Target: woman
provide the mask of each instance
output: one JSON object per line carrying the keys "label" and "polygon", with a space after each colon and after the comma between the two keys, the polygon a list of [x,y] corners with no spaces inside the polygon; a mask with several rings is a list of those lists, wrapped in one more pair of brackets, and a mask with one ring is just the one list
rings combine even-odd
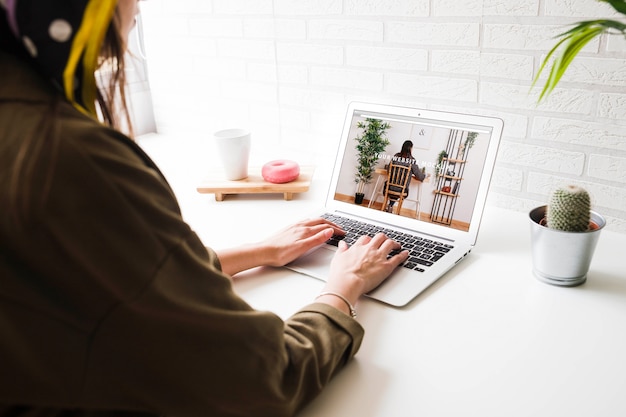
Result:
{"label": "woman", "polygon": [[[426,175],[417,164],[415,159],[412,154],[413,142],[407,139],[403,144],[400,151],[392,157],[392,164],[398,165],[409,166],[411,167],[411,177],[409,177],[407,184],[403,191],[406,197],[408,194],[409,186],[412,178],[418,181],[424,181]],[[390,197],[389,202],[385,210],[392,213],[393,207],[395,200]],[[393,191],[400,192],[400,187],[399,187]],[[385,184],[385,190],[387,188]]]}
{"label": "woman", "polygon": [[[364,329],[350,315],[360,296],[380,284],[407,256],[406,252],[387,260],[387,254],[400,246],[383,235],[361,239],[351,247],[339,246],[324,290],[315,301],[284,322],[271,313],[255,311],[233,292],[230,276],[259,265],[282,266],[342,230],[321,219],[305,220],[260,243],[217,252],[206,248],[182,219],[175,197],[157,168],[133,141],[115,129],[125,121],[123,78],[125,44],[139,8],[135,0],[1,0],[0,5],[0,204],[0,370],[0,416],[121,416],[125,415],[222,416],[290,416],[313,398],[358,350]],[[101,92],[96,90],[95,70],[106,61],[114,71]]]}

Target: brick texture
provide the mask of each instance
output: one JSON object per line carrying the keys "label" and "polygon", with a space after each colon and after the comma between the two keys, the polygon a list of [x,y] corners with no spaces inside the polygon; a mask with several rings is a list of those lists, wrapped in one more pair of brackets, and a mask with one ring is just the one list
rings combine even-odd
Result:
{"label": "brick texture", "polygon": [[556,36],[578,20],[618,17],[609,5],[595,0],[388,0],[183,0],[175,2],[155,0],[142,3],[145,39],[151,83],[158,125],[162,131],[184,128],[206,133],[228,121],[244,122],[254,129],[256,142],[304,152],[322,164],[332,161],[346,105],[353,100],[374,101],[498,116],[506,123],[489,199],[491,204],[523,211],[545,202],[553,188],[568,183],[583,185],[591,192],[594,208],[607,216],[610,229],[626,233],[626,43],[620,36],[604,36],[585,47],[552,95],[543,103],[537,105],[538,89],[530,87],[541,62],[554,44]]}

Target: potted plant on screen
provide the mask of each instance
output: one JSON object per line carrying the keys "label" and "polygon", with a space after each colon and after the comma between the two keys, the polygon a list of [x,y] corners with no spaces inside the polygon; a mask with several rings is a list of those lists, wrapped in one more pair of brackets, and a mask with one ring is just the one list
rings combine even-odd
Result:
{"label": "potted plant on screen", "polygon": [[447,154],[446,150],[442,150],[438,155],[435,164],[435,176],[438,177],[440,176],[443,165],[443,160],[448,157],[448,152]]}
{"label": "potted plant on screen", "polygon": [[[616,20],[606,19],[599,19],[595,20],[582,21],[575,24],[573,28],[559,35],[560,39],[548,53],[541,65],[539,70],[533,82],[533,86],[537,83],[542,73],[553,57],[554,61],[541,92],[538,101],[542,100],[552,92],[573,60],[582,49],[586,45],[593,39],[605,33],[621,34],[626,37],[626,24]],[[608,3],[619,13],[626,16],[626,0],[596,0],[601,2]]]}
{"label": "potted plant on screen", "polygon": [[357,185],[355,196],[355,203],[360,204],[363,202],[365,186],[371,182],[377,164],[381,154],[383,153],[390,142],[386,137],[386,131],[391,127],[389,123],[373,118],[368,118],[363,122],[358,122],[357,127],[363,131],[355,138],[358,161],[355,176],[355,182]]}
{"label": "potted plant on screen", "polygon": [[551,195],[549,204],[535,208],[530,212],[533,273],[540,280],[547,283],[560,286],[575,286],[583,284],[586,280],[591,261],[600,232],[604,228],[606,221],[604,217],[591,209],[590,197],[586,190],[578,186],[570,185],[556,190]]}

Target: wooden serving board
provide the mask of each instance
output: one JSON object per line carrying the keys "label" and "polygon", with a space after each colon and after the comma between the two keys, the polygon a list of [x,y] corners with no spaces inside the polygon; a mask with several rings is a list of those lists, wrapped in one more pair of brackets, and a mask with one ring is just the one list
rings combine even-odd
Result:
{"label": "wooden serving board", "polygon": [[314,167],[308,166],[300,166],[300,176],[295,180],[291,182],[282,184],[276,184],[265,181],[261,174],[261,167],[253,168],[249,168],[249,176],[244,179],[235,181],[225,180],[223,172],[217,171],[210,174],[197,188],[198,193],[210,193],[215,194],[216,201],[223,201],[227,195],[240,194],[255,194],[282,193],[286,201],[293,200],[293,193],[299,193],[308,191],[314,171]]}

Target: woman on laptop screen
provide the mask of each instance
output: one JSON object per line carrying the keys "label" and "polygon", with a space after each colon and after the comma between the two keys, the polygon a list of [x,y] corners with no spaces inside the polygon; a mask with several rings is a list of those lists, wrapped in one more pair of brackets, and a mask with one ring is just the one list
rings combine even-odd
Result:
{"label": "woman on laptop screen", "polygon": [[[405,197],[408,196],[409,187],[412,179],[422,182],[428,176],[418,165],[412,153],[413,146],[413,142],[407,139],[402,145],[400,152],[396,153],[391,159],[391,164],[410,167],[410,174],[407,179],[404,189],[394,188],[391,190],[399,193],[401,192]],[[388,212],[393,212],[393,206],[397,199],[390,195],[387,206],[385,209]],[[387,190],[387,185],[386,183],[383,190]]]}

